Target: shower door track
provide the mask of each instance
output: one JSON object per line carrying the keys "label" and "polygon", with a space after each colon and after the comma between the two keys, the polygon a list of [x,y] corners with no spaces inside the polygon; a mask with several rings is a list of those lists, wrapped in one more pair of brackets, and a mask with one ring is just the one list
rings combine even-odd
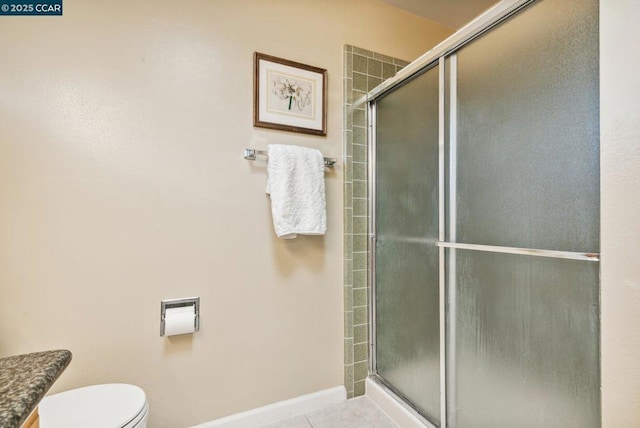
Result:
{"label": "shower door track", "polygon": [[373,381],[390,396],[394,399],[406,410],[410,413],[428,428],[438,428],[438,425],[426,418],[424,416],[418,408],[412,404],[411,400],[385,380],[384,378],[377,374],[372,374],[368,377]]}
{"label": "shower door track", "polygon": [[503,0],[461,28],[452,35],[436,46],[399,71],[396,75],[386,80],[370,91],[360,99],[354,101],[354,107],[366,103],[373,101],[392,89],[404,83],[413,76],[423,71],[431,65],[455,52],[473,40],[510,17],[537,0]]}

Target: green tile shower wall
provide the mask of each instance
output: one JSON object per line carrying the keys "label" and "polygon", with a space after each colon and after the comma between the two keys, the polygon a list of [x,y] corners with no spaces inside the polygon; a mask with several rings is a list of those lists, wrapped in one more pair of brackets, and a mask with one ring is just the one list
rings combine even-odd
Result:
{"label": "green tile shower wall", "polygon": [[384,80],[395,75],[408,62],[345,44],[343,65],[344,139],[344,312],[345,385],[349,399],[364,394],[364,383],[367,376],[369,347],[368,332],[367,270],[368,266],[368,205],[367,184],[368,176],[367,153],[367,114],[365,105],[356,106],[352,104]]}

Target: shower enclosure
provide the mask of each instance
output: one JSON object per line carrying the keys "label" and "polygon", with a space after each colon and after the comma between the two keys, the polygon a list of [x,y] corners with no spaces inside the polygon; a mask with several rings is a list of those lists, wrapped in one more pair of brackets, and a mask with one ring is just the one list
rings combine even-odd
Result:
{"label": "shower enclosure", "polygon": [[550,427],[600,427],[599,322],[599,156],[598,0],[505,1],[408,67],[400,75],[369,93],[371,234],[371,376],[412,409],[427,425],[455,428]]}

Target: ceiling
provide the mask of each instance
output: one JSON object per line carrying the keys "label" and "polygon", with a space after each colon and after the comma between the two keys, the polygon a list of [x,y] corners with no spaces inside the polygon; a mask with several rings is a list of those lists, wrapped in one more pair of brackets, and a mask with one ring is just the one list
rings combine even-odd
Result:
{"label": "ceiling", "polygon": [[450,27],[457,29],[465,24],[497,2],[497,0],[379,0],[383,2]]}

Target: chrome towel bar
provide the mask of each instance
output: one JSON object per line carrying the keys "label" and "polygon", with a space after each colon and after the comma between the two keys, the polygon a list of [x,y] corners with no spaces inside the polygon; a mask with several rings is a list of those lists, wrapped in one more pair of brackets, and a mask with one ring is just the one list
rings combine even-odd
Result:
{"label": "chrome towel bar", "polygon": [[[263,156],[268,157],[267,151],[251,149],[244,149],[244,158],[248,160],[255,160],[257,156]],[[336,163],[337,163],[337,159],[324,157],[324,163],[325,167],[333,168]]]}

